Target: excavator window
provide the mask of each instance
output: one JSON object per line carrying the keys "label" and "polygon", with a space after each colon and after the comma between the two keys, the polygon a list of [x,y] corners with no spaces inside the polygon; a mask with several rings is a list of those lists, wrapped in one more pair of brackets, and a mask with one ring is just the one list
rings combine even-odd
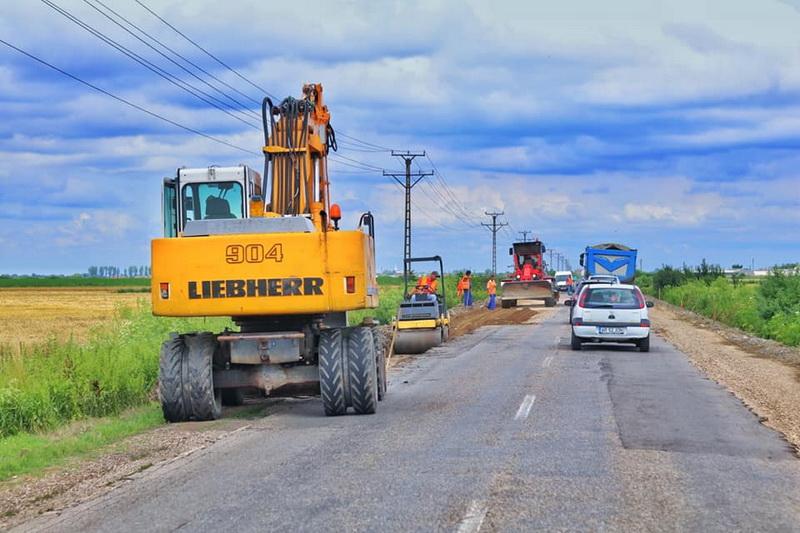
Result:
{"label": "excavator window", "polygon": [[243,218],[243,192],[242,185],[237,182],[216,182],[212,183],[186,183],[182,188],[183,221],[196,220],[223,219]]}

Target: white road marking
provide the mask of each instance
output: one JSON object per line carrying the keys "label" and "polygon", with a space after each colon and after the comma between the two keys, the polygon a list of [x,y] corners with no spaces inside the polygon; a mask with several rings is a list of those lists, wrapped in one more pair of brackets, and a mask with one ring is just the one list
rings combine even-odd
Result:
{"label": "white road marking", "polygon": [[526,419],[528,416],[535,400],[536,399],[535,395],[526,395],[519,408],[514,418],[515,420]]}
{"label": "white road marking", "polygon": [[482,501],[474,500],[471,504],[466,514],[460,523],[458,529],[458,533],[476,533],[480,530],[488,510],[486,506]]}
{"label": "white road marking", "polygon": [[542,366],[546,368],[547,367],[549,367],[553,360],[553,356],[549,356],[544,359]]}

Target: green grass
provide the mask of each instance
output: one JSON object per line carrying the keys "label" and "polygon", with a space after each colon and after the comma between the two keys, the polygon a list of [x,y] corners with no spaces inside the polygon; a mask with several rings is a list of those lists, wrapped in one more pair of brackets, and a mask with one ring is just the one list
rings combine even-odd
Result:
{"label": "green grass", "polygon": [[164,318],[152,316],[149,305],[142,299],[137,307],[119,310],[115,319],[92,330],[88,343],[82,344],[72,341],[58,342],[54,341],[30,347],[23,346],[21,351],[7,345],[0,345],[0,438],[23,432],[37,432],[49,430],[75,420],[118,414],[128,408],[146,404],[150,399],[158,378],[160,344],[174,331],[220,331],[233,323],[227,319],[204,319]]}
{"label": "green grass", "polygon": [[669,302],[760,337],[772,339],[787,345],[796,346],[800,345],[800,276],[771,276],[756,284],[736,284],[725,278],[718,278],[710,283],[699,281],[690,281],[677,286],[667,286],[662,291],[662,298]]}
{"label": "green grass", "polygon": [[28,288],[36,287],[59,288],[100,287],[150,287],[150,278],[96,278],[77,276],[48,276],[44,277],[22,276],[17,277],[5,276],[0,276],[0,288],[17,288],[21,287]]}
{"label": "green grass", "polygon": [[119,416],[91,419],[68,426],[57,432],[42,434],[20,433],[0,440],[0,481],[6,480],[14,476],[37,473],[49,467],[60,465],[71,459],[84,456],[102,447],[164,423],[160,407],[157,403],[150,403],[144,406],[127,411]]}

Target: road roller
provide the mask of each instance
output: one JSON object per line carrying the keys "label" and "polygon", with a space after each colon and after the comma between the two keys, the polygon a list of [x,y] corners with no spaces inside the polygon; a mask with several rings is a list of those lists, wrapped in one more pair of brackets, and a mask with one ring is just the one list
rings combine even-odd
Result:
{"label": "road roller", "polygon": [[411,263],[437,263],[441,274],[442,284],[438,285],[438,280],[431,281],[431,277],[435,272],[421,276],[410,292],[408,274],[404,277],[404,298],[398,309],[394,325],[395,331],[394,352],[404,354],[419,354],[444,342],[448,338],[450,320],[444,285],[444,273],[442,257],[438,256],[412,258],[406,259],[406,273],[411,272]]}

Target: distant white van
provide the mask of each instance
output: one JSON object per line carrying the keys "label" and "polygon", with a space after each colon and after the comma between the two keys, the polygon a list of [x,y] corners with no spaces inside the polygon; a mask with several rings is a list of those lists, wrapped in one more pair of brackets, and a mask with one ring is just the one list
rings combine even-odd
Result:
{"label": "distant white van", "polygon": [[555,274],[556,285],[559,291],[566,291],[568,286],[573,279],[573,275],[571,271],[557,271]]}

